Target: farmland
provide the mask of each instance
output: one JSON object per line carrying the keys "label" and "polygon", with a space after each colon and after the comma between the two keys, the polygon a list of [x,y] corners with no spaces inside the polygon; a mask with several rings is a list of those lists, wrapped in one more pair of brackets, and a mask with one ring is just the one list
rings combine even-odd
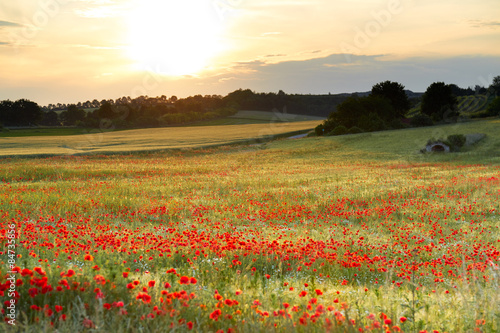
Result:
{"label": "farmland", "polygon": [[[0,160],[0,200],[2,259],[0,278],[4,315],[11,299],[16,300],[16,327],[1,322],[0,331],[121,332],[195,331],[200,332],[336,331],[413,332],[494,332],[500,330],[499,261],[500,143],[499,120],[491,120],[435,127],[342,136],[270,141],[253,144],[225,145],[209,132],[182,128],[187,134],[168,137],[173,141],[163,146],[147,132],[121,131],[101,149],[92,148],[90,156],[60,151],[56,143],[43,152],[51,157],[11,157]],[[486,133],[487,139],[459,153],[422,155],[417,152],[430,137],[442,137],[456,133]],[[253,125],[218,126],[228,143],[243,139],[235,134]],[[20,154],[37,155],[35,143]],[[170,146],[184,149],[152,151]],[[304,129],[304,123],[286,123]],[[13,151],[1,150],[1,155],[13,155]],[[62,140],[54,136],[48,143]],[[14,286],[7,278],[15,276]],[[16,247],[6,245],[13,239]]]}
{"label": "farmland", "polygon": [[126,153],[130,152],[215,146],[229,143],[246,142],[250,140],[260,140],[288,133],[309,131],[321,122],[317,120],[313,120],[290,122],[272,122],[268,121],[264,124],[260,122],[254,123],[248,121],[240,125],[214,126],[167,127],[151,129],[141,129],[122,131],[88,130],[82,135],[9,137],[1,138],[0,156],[33,156],[91,154],[116,153]]}

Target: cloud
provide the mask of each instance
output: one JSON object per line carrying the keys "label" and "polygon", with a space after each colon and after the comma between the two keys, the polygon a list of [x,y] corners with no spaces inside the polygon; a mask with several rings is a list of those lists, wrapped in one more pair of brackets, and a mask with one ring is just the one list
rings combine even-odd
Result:
{"label": "cloud", "polygon": [[84,5],[79,8],[75,8],[74,12],[77,16],[85,18],[103,18],[116,17],[121,16],[126,8],[126,6],[118,4],[117,2],[109,0],[79,0],[86,5]]}
{"label": "cloud", "polygon": [[9,45],[12,43],[6,42],[4,42],[0,41],[0,46],[5,45]]}
{"label": "cloud", "polygon": [[262,33],[261,36],[266,36],[279,35],[283,33],[281,32],[264,32],[266,33]]}
{"label": "cloud", "polygon": [[22,25],[17,23],[6,21],[4,21],[0,20],[0,27],[22,27]]}
{"label": "cloud", "polygon": [[487,27],[490,28],[495,29],[500,28],[500,21],[493,21],[475,20],[470,20],[469,23],[472,27],[479,28]]}
{"label": "cloud", "polygon": [[[462,56],[437,58],[423,57],[414,57],[397,59],[390,55],[377,54],[373,55],[332,54],[327,56],[303,60],[285,61],[277,63],[268,63],[258,60],[235,64],[238,69],[225,74],[210,78],[204,80],[207,87],[217,88],[219,93],[225,93],[240,88],[248,88],[260,92],[277,91],[281,89],[287,93],[309,93],[316,94],[360,92],[369,91],[374,84],[387,80],[395,81],[403,84],[406,88],[415,92],[423,92],[431,83],[441,81],[448,83],[454,83],[464,88],[482,83],[479,78],[495,75],[491,69],[500,67],[500,58],[493,56]],[[224,76],[232,79],[224,80]]]}

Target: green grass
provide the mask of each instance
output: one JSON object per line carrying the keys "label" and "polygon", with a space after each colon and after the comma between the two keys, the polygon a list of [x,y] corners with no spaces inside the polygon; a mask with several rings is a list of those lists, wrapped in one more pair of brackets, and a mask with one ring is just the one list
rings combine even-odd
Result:
{"label": "green grass", "polygon": [[[47,279],[44,283],[41,273],[21,276],[17,289],[22,295],[16,307],[20,310],[16,328],[0,322],[0,332],[138,332],[187,331],[186,322],[193,322],[193,332],[215,332],[232,328],[239,332],[356,332],[365,327],[376,332],[384,331],[383,313],[404,332],[474,332],[496,332],[500,330],[498,255],[500,120],[485,120],[463,124],[332,137],[320,137],[202,148],[215,134],[230,133],[232,126],[200,129],[178,128],[185,141],[172,142],[192,149],[146,152],[170,135],[145,131],[125,131],[104,139],[102,151],[122,152],[120,144],[138,147],[136,154],[0,159],[0,214],[0,241],[5,251],[6,232],[14,222],[18,231],[16,264],[23,268],[42,267]],[[453,134],[486,133],[488,138],[463,152],[450,154],[418,154],[428,138]],[[1,257],[0,283],[6,284],[7,255]],[[55,289],[29,297],[29,290],[40,290],[46,282]],[[196,277],[197,284],[180,285],[180,276]],[[103,305],[124,302],[125,315],[117,308],[105,309]],[[137,298],[145,290],[153,298],[149,304]],[[243,125],[234,128],[238,132],[263,126]],[[56,312],[55,305],[63,307],[60,313],[47,314],[44,305]],[[400,270],[419,264],[415,273]],[[210,314],[219,309],[222,314],[216,321]],[[70,268],[75,270],[75,276],[62,277]],[[126,285],[135,280],[140,284],[132,290]],[[194,297],[179,297],[181,290]],[[165,273],[174,267],[179,275]],[[92,261],[83,259],[87,253],[93,255]],[[96,328],[85,327],[89,319]],[[308,291],[305,297],[298,296],[301,291]],[[68,315],[65,321],[59,319],[61,314]],[[43,310],[32,310],[32,304]]]}
{"label": "green grass", "polygon": [[39,127],[41,128],[19,129],[12,129],[0,131],[0,137],[22,137],[45,136],[58,136],[77,135],[86,134],[91,130],[82,128],[72,127],[55,127],[51,128],[45,127]]}

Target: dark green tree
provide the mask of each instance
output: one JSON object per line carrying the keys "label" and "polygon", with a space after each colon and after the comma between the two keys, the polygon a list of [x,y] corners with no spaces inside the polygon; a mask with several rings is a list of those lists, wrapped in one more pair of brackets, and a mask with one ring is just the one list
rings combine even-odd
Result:
{"label": "dark green tree", "polygon": [[76,105],[72,104],[73,105],[69,105],[67,111],[62,112],[60,116],[62,121],[64,122],[64,125],[73,125],[78,121],[82,121],[86,118],[86,113],[83,109],[79,109]]}
{"label": "dark green tree", "polygon": [[486,113],[489,116],[496,116],[500,115],[500,96],[498,97],[497,97],[489,104],[487,108]]}
{"label": "dark green tree", "polygon": [[372,96],[378,96],[386,98],[391,102],[392,107],[393,107],[397,117],[401,118],[404,117],[410,108],[410,102],[408,97],[405,91],[405,87],[401,84],[397,82],[392,82],[387,80],[374,85],[372,88],[371,93]]}
{"label": "dark green tree", "polygon": [[500,96],[500,76],[497,76],[493,78],[493,81],[489,88],[490,92],[491,93],[497,95],[495,96]]}
{"label": "dark green tree", "polygon": [[446,84],[443,82],[433,82],[427,89],[422,98],[421,112],[431,117],[436,121],[445,120],[454,120],[459,114],[457,109],[458,105],[458,101],[456,96],[452,92],[451,86]]}
{"label": "dark green tree", "polygon": [[43,112],[41,121],[40,122],[41,125],[48,126],[56,126],[60,125],[57,113],[54,111],[50,111],[46,112]]}

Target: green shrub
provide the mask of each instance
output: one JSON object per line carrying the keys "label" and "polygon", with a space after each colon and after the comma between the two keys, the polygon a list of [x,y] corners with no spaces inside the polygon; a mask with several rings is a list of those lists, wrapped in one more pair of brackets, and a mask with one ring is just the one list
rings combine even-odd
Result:
{"label": "green shrub", "polygon": [[420,127],[431,126],[433,125],[433,121],[432,120],[428,115],[420,113],[410,119],[410,125],[413,127]]}
{"label": "green shrub", "polygon": [[368,132],[379,131],[387,130],[388,128],[386,124],[382,118],[377,114],[372,112],[367,115],[364,115],[360,117],[357,123],[358,127],[362,128],[363,130]]}
{"label": "green shrub", "polygon": [[321,124],[315,127],[315,132],[317,136],[323,136],[324,134],[324,128],[323,124]]}
{"label": "green shrub", "polygon": [[363,133],[364,131],[360,128],[356,126],[354,126],[350,128],[347,132],[349,134],[354,134]]}
{"label": "green shrub", "polygon": [[338,126],[333,129],[333,130],[328,133],[328,136],[333,136],[347,134],[347,128],[345,126],[341,125]]}
{"label": "green shrub", "polygon": [[466,136],[461,134],[454,134],[456,135],[452,135],[448,136],[446,141],[450,144],[450,148],[453,150],[458,150],[465,145],[466,141]]}
{"label": "green shrub", "polygon": [[500,97],[496,97],[488,106],[486,113],[490,116],[499,116],[500,114]]}

